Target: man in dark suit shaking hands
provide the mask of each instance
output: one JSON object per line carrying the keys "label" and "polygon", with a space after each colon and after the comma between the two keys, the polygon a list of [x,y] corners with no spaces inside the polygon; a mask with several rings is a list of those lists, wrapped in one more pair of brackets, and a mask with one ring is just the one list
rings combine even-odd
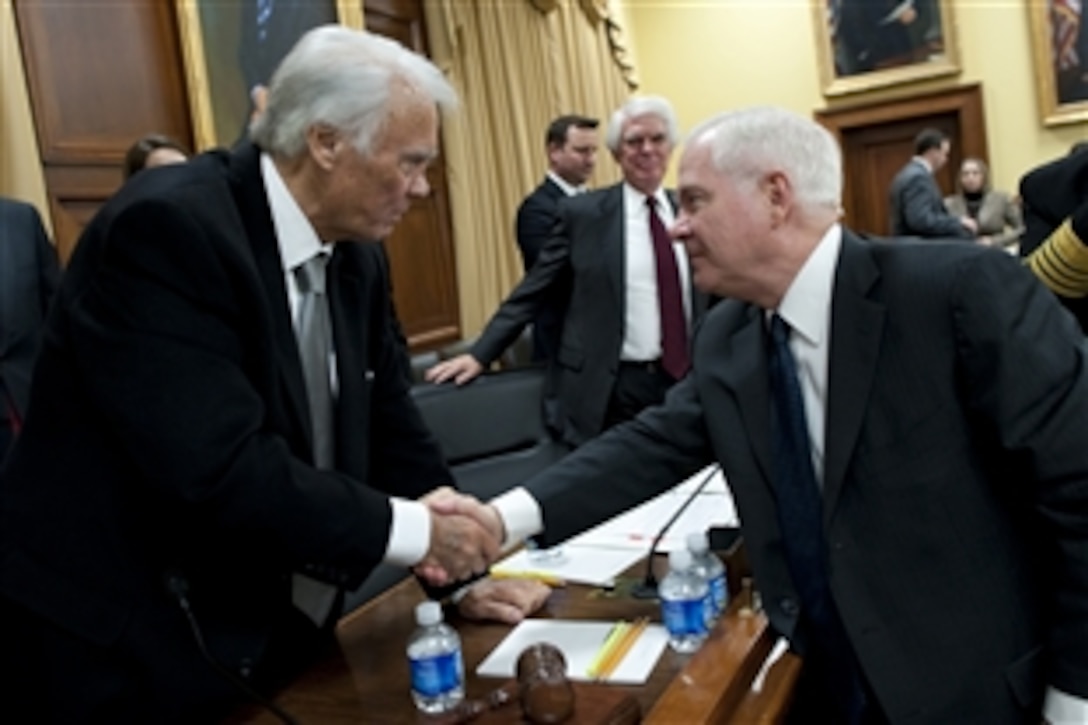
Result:
{"label": "man in dark suit shaking hands", "polygon": [[770,622],[805,659],[792,711],[798,723],[986,723],[1085,722],[1088,687],[1088,485],[1088,353],[1076,325],[1024,266],[999,251],[957,243],[864,240],[838,224],[843,164],[834,138],[814,121],[778,108],[753,108],[718,116],[694,130],[679,167],[681,209],[673,232],[688,249],[697,286],[725,298],[709,312],[694,341],[692,370],[659,405],[587,445],[484,510],[505,520],[516,537],[542,532],[545,546],[644,500],[714,460],[720,461],[735,498],[746,547]]}
{"label": "man in dark suit shaking hands", "polygon": [[[545,138],[548,161],[548,170],[544,179],[536,189],[523,200],[516,214],[516,235],[526,274],[532,268],[541,250],[553,233],[557,217],[557,207],[561,199],[584,192],[585,186],[596,165],[598,143],[597,134],[598,120],[578,115],[563,115],[549,123]],[[556,289],[548,302],[533,319],[533,361],[546,361],[554,358],[558,348],[562,322],[568,290]]]}
{"label": "man in dark suit shaking hands", "polygon": [[614,424],[632,417],[645,407],[662,401],[665,391],[686,373],[689,362],[688,338],[693,322],[706,307],[706,297],[693,291],[686,254],[680,245],[672,243],[665,231],[674,219],[674,200],[661,185],[678,133],[673,107],[663,97],[634,97],[612,115],[607,134],[607,145],[623,171],[624,181],[608,188],[560,200],[556,229],[533,266],[495,314],[469,353],[441,363],[427,372],[429,381],[465,383],[476,376],[508,347],[556,289],[570,289],[558,353],[549,368],[546,414],[551,425],[566,442],[577,446]]}
{"label": "man in dark suit shaking hands", "polygon": [[441,570],[456,580],[482,570],[498,552],[497,536],[466,517],[434,516],[420,498],[453,480],[409,395],[403,350],[388,293],[387,269],[376,241],[387,236],[415,198],[430,193],[425,171],[438,152],[439,107],[453,105],[456,96],[436,66],[390,40],[335,25],[306,33],[274,75],[265,112],[253,126],[253,141],[152,171],[119,191],[87,227],[65,272],[35,370],[27,418],[0,480],[0,665],[8,706],[41,722],[216,722],[245,688],[267,691],[327,642],[338,613],[338,592],[355,587],[381,562]]}

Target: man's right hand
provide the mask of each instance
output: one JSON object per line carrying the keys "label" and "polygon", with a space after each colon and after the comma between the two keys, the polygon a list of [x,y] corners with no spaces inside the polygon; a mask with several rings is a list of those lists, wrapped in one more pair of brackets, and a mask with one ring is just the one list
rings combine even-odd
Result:
{"label": "man's right hand", "polygon": [[441,383],[451,380],[458,385],[462,385],[470,381],[482,373],[484,369],[483,365],[470,354],[465,353],[437,364],[426,371],[424,377],[428,382]]}
{"label": "man's right hand", "polygon": [[417,574],[434,586],[441,586],[485,572],[491,563],[499,556],[505,532],[502,520],[494,508],[451,488],[443,487],[434,490],[420,499],[430,509],[431,525],[431,546],[425,557],[415,568]]}

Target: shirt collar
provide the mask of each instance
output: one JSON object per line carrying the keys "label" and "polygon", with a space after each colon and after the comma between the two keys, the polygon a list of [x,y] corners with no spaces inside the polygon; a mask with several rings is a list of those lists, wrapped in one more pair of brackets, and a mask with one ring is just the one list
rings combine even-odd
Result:
{"label": "shirt collar", "polygon": [[330,253],[330,246],[322,243],[312,225],[288,189],[283,179],[271,158],[268,154],[261,153],[261,169],[283,268],[286,274],[320,252]]}
{"label": "shirt collar", "polygon": [[575,186],[565,180],[553,171],[548,169],[546,176],[562,190],[566,196],[573,196],[587,191],[585,185]]}
{"label": "shirt collar", "polygon": [[[623,182],[624,203],[630,208],[645,208],[647,195],[632,186],[626,182]],[[672,207],[667,195],[663,187],[659,187],[652,195],[657,201],[657,206],[659,213],[663,212],[671,216],[672,212]]]}
{"label": "shirt collar", "polygon": [[789,325],[791,329],[803,337],[812,345],[819,346],[827,339],[834,274],[842,242],[842,227],[836,223],[827,230],[791,283],[778,307],[777,312]]}
{"label": "shirt collar", "polygon": [[934,172],[933,168],[926,158],[922,156],[915,156],[911,159],[919,164],[931,174]]}

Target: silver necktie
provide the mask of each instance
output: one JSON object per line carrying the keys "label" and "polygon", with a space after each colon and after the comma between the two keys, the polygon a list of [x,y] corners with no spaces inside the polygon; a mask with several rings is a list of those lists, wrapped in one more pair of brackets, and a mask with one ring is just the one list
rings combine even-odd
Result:
{"label": "silver necktie", "polygon": [[309,405],[312,431],[312,446],[314,462],[317,468],[328,470],[335,466],[334,446],[335,442],[333,415],[334,410],[330,370],[330,356],[332,349],[332,333],[326,289],[327,254],[319,253],[294,269],[300,295],[297,332],[298,344]]}
{"label": "silver necktie", "polygon": [[[333,400],[330,369],[332,342],[331,322],[326,291],[326,271],[329,255],[320,253],[293,269],[301,298],[298,311],[297,339],[311,417],[313,461],[316,467],[325,470],[333,469],[335,462],[334,445]],[[323,625],[330,615],[336,596],[336,587],[296,573],[293,578],[292,595],[293,603],[319,626]]]}

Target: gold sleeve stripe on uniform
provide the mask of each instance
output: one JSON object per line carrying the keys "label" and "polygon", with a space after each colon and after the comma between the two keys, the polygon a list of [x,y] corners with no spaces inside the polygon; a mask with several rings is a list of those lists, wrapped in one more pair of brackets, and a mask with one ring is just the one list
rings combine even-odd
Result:
{"label": "gold sleeve stripe on uniform", "polygon": [[1054,293],[1066,298],[1079,298],[1088,296],[1088,248],[1073,231],[1070,221],[1066,220],[1046,241],[1027,258],[1026,262],[1034,274]]}

